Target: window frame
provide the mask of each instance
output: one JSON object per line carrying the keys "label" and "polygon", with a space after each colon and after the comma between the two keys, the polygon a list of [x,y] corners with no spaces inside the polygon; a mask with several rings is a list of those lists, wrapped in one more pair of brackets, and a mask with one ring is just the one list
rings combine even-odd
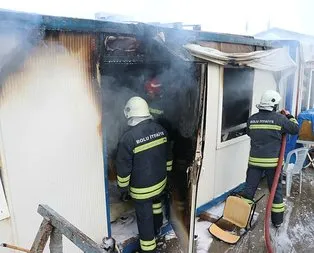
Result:
{"label": "window frame", "polygon": [[313,109],[314,107],[314,94],[313,90],[314,92],[313,81],[313,77],[314,69],[311,68],[310,71],[309,85],[308,94],[307,109]]}
{"label": "window frame", "polygon": [[[231,66],[225,65],[227,66],[220,66],[219,69],[219,83],[218,110],[218,126],[217,130],[218,130],[216,143],[217,141],[217,149],[225,148],[225,147],[236,144],[237,143],[247,141],[251,138],[246,134],[242,135],[243,136],[236,137],[226,141],[221,141],[222,129],[223,106],[223,102],[224,82],[224,70],[226,67],[229,68],[247,68],[245,67],[237,67]],[[252,86],[253,90],[251,100],[251,104],[249,112],[249,117],[252,113],[253,100],[254,88],[254,77],[253,80]],[[242,125],[246,127],[247,123],[244,123],[240,125]]]}
{"label": "window frame", "polygon": [[[303,71],[302,84],[301,103],[301,111],[303,107],[305,111],[306,110],[309,110],[311,107],[312,91],[313,87],[312,86],[312,82],[314,69],[310,67],[305,67]],[[305,84],[304,80],[306,75],[307,70],[309,74],[309,78],[307,82]],[[314,108],[314,105],[312,105],[312,108]]]}

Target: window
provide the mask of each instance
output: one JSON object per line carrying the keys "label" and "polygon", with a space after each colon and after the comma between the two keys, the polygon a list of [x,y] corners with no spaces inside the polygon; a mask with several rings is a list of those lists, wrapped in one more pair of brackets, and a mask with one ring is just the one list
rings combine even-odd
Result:
{"label": "window", "polygon": [[303,111],[314,108],[314,70],[310,68],[306,68],[304,71],[303,81],[302,100],[301,111]]}
{"label": "window", "polygon": [[246,134],[246,124],[251,110],[253,94],[254,69],[250,68],[234,67],[226,67],[225,66],[223,76],[222,118],[221,137],[221,143],[235,138]]}

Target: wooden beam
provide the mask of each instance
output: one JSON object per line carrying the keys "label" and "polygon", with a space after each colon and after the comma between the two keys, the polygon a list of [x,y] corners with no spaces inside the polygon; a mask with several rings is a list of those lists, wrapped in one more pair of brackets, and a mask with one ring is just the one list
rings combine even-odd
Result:
{"label": "wooden beam", "polygon": [[48,220],[44,219],[41,224],[37,234],[30,251],[32,253],[42,253],[45,247],[49,237],[51,233],[53,228],[51,224],[50,224]]}
{"label": "wooden beam", "polygon": [[57,229],[53,229],[53,230],[50,237],[50,246],[49,244],[50,252],[53,253],[63,253],[62,238],[62,233]]}
{"label": "wooden beam", "polygon": [[74,226],[63,217],[56,212],[48,206],[46,205],[39,205],[38,209],[38,213],[46,219],[50,221],[51,225],[55,228],[65,236],[84,252],[95,253],[102,253],[106,252],[106,251],[100,248],[100,246],[82,232],[77,228]]}

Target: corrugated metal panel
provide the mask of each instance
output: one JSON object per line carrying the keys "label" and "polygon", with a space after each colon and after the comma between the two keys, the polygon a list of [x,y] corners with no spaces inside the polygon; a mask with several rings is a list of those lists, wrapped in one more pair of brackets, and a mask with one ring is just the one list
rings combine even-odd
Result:
{"label": "corrugated metal panel", "polygon": [[[102,141],[100,128],[101,122],[101,113],[97,87],[93,78],[93,50],[94,39],[93,35],[89,35],[69,33],[60,33],[58,37],[48,37],[41,46],[35,49],[25,63],[23,69],[8,77],[1,90],[0,111],[1,127],[8,180],[11,196],[10,200],[13,210],[17,231],[17,243],[21,246],[30,248],[42,218],[36,212],[39,203],[47,204],[53,208],[98,243],[106,233],[106,225]],[[81,252],[65,241],[65,252]]]}

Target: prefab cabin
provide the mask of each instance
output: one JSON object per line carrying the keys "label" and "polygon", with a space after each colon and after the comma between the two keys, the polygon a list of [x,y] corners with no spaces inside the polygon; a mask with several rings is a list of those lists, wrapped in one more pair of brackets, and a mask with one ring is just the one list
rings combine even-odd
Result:
{"label": "prefab cabin", "polygon": [[[121,204],[116,185],[115,162],[116,148],[119,138],[128,125],[123,115],[124,104],[130,97],[137,95],[145,97],[144,83],[155,77],[162,82],[166,108],[171,112],[167,117],[173,127],[174,145],[173,173],[174,177],[174,212],[180,216],[188,230],[191,201],[189,178],[186,172],[193,164],[197,151],[201,150],[202,158],[200,176],[197,188],[197,211],[201,210],[222,200],[225,193],[244,182],[249,149],[249,140],[244,131],[247,118],[256,111],[255,106],[266,89],[280,90],[285,104],[285,79],[281,77],[293,66],[287,53],[281,50],[271,55],[280,55],[286,65],[281,61],[273,61],[265,68],[244,61],[243,57],[250,60],[256,51],[266,60],[269,50],[277,46],[265,41],[243,36],[164,28],[142,24],[128,24],[45,16],[2,11],[0,15],[0,37],[2,48],[0,52],[0,154],[1,161],[0,210],[0,240],[4,242],[30,248],[42,219],[36,212],[38,204],[47,204],[99,244],[105,236],[115,236],[123,252],[128,252],[135,247],[130,245],[136,237],[136,227],[121,235],[115,224],[132,211],[131,203]],[[64,252],[80,252],[71,242],[65,240]],[[186,205],[185,214],[175,208],[178,201]],[[165,220],[164,232],[171,230],[171,225]],[[7,249],[0,248],[0,252],[8,252]],[[243,55],[233,58],[234,53]],[[276,67],[277,71],[271,71],[271,67]]]}

